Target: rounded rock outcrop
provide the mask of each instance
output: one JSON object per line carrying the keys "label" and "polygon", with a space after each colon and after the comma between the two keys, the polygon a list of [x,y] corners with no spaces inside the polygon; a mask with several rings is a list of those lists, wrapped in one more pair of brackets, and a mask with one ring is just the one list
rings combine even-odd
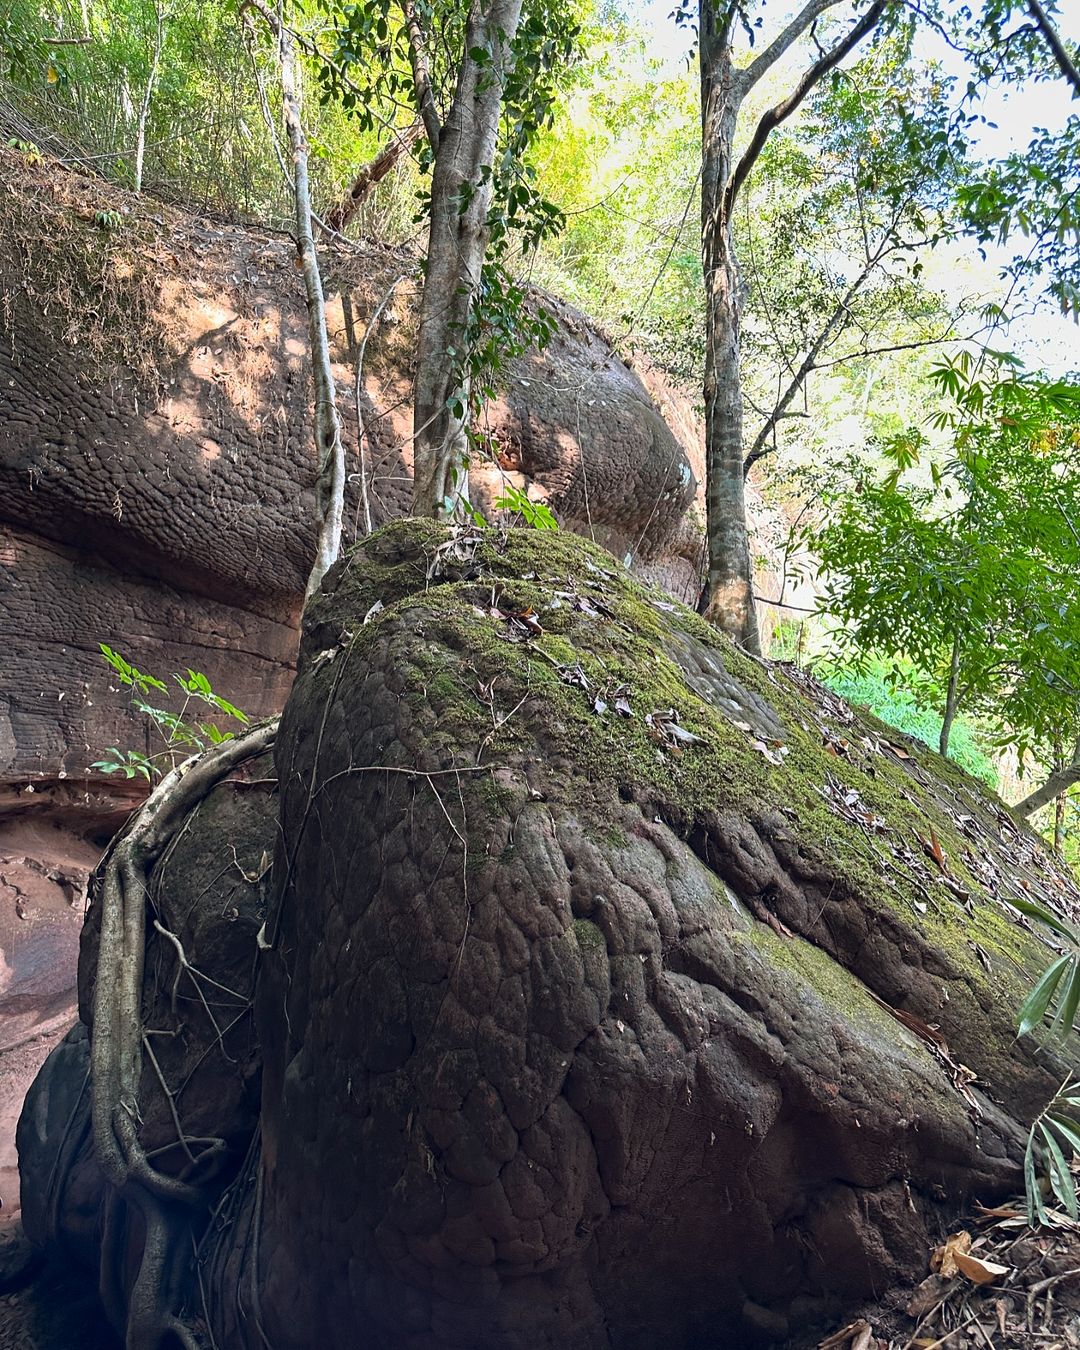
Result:
{"label": "rounded rock outcrop", "polygon": [[[254,1002],[263,1087],[256,1129],[244,1094],[221,1098],[229,1123],[205,1115],[214,1093],[204,1084],[189,1132],[231,1140],[192,1288],[220,1346],[392,1350],[683,1350],[776,1344],[922,1268],[929,1239],[965,1200],[999,1198],[1019,1186],[1025,1124],[1070,1066],[1013,1038],[1014,1012],[1049,951],[1010,900],[1023,895],[1068,911],[1080,895],[983,786],[789,670],[755,661],[581,539],[528,531],[470,531],[405,520],[380,531],[332,570],[306,616],[299,672],[275,744],[277,798],[229,785],[253,814],[250,839],[278,838],[260,940],[244,929],[259,972]],[[221,913],[214,877],[231,816],[222,810],[193,820],[169,864],[170,913],[184,894]],[[232,989],[243,960],[193,917],[181,936],[199,970]],[[173,967],[158,934],[147,997],[160,1027],[200,1015],[168,1003]],[[170,1121],[144,1072],[146,1146],[167,1147]],[[47,1173],[48,1141],[35,1137],[36,1173]],[[252,886],[254,842],[238,872]]]}

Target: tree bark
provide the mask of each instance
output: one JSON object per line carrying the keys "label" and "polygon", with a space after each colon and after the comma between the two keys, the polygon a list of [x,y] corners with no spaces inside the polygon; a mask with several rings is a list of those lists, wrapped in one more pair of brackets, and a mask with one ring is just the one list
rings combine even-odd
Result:
{"label": "tree bark", "polygon": [[307,144],[303,129],[296,80],[295,47],[291,32],[282,24],[277,24],[284,118],[292,156],[296,241],[304,283],[309,325],[309,340],[314,390],[314,419],[317,456],[316,503],[318,536],[314,563],[305,589],[305,601],[309,600],[339,553],[344,507],[345,464],[327,334],[324,294],[312,230]]}
{"label": "tree bark", "polygon": [[1078,739],[1073,750],[1072,757],[1062,768],[1052,772],[1043,785],[1030,794],[1015,806],[1014,810],[1020,815],[1027,818],[1059,796],[1080,780],[1080,739]]}
{"label": "tree bark", "polygon": [[841,61],[880,20],[888,0],[876,0],[831,48],[821,51],[784,99],[764,111],[738,163],[732,157],[740,108],[751,89],[836,0],[808,0],[770,44],[744,71],[734,69],[731,37],[738,7],[720,8],[711,0],[698,0],[702,141],[702,257],[706,304],[704,403],[706,418],[706,495],[708,570],[698,609],[750,652],[760,655],[761,645],[753,596],[752,569],[745,506],[743,447],[743,398],[740,367],[740,325],[743,303],[732,229],[734,203],[772,131],[796,111],[815,84]]}
{"label": "tree bark", "polygon": [[151,64],[138,116],[135,155],[134,190],[141,193],[142,186],[147,125],[159,69],[163,42],[164,17],[160,3],[155,5],[155,30]]}
{"label": "tree bark", "polygon": [[1027,7],[1063,75],[1072,86],[1074,97],[1080,97],[1080,72],[1075,61],[1069,54],[1060,35],[1038,0],[1028,0]]}
{"label": "tree bark", "polygon": [[702,143],[702,255],[706,308],[704,401],[706,430],[706,504],[708,567],[706,582],[699,607],[705,616],[750,651],[759,654],[761,649],[753,592],[743,473],[743,404],[740,351],[741,302],[739,273],[734,247],[729,188],[731,178],[733,146],[742,93],[733,69],[729,27],[719,27],[714,0],[699,0]]}
{"label": "tree bark", "polygon": [[[1066,796],[1063,792],[1055,800],[1053,842],[1054,850],[1060,857],[1063,853],[1065,833]],[[1055,745],[1055,755],[1054,768],[1058,772],[1065,767],[1064,751],[1059,740]]]}
{"label": "tree bark", "polygon": [[950,663],[950,670],[945,705],[939,739],[939,752],[943,757],[947,756],[951,733],[959,702],[959,675],[960,653],[959,639],[954,638]]}
{"label": "tree bark", "polygon": [[[453,520],[467,497],[469,390],[460,359],[488,242],[487,217],[492,194],[492,176],[481,171],[493,163],[505,75],[520,17],[522,0],[474,0],[467,23],[462,61],[453,102],[433,148],[435,159],[432,177],[430,229],[420,319],[414,399],[414,514]],[[479,48],[488,55],[481,65],[468,54]],[[424,70],[421,49],[414,54],[414,67]],[[425,125],[431,137],[430,115],[425,115]]]}
{"label": "tree bark", "polygon": [[324,214],[324,221],[329,229],[338,233],[343,233],[373,189],[397,164],[410,149],[422,133],[422,123],[418,120],[395,136],[385,148],[359,171],[348,189]]}

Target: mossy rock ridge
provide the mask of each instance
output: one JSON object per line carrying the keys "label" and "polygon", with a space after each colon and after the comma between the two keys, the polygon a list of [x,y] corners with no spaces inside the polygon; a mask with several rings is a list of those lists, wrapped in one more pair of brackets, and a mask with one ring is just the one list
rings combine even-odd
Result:
{"label": "mossy rock ridge", "polygon": [[[265,765],[223,785],[194,814],[152,878],[153,911],[199,969],[204,1007],[168,936],[150,928],[144,1011],[169,1101],[148,1058],[138,1107],[144,1144],[168,1171],[185,1172],[171,1109],[188,1135],[219,1139],[186,1305],[223,1350],[723,1350],[785,1343],[924,1269],[928,1244],[964,1203],[1015,1193],[1027,1122],[1077,1060],[1059,1047],[1014,1039],[1015,1009],[1052,950],[1010,901],[1031,897],[1073,916],[1080,896],[1047,852],[980,783],[791,670],[751,660],[684,608],[638,583],[605,552],[567,534],[457,530],[406,520],[380,530],[332,570],[306,616],[299,671],[275,747],[277,790]],[[50,1060],[28,1099],[20,1141],[29,1227],[93,1265],[107,1233],[117,1252],[110,1310],[119,1325],[141,1232],[123,1200],[105,1206],[85,1127],[85,1029]],[[89,1007],[98,918],[91,908],[79,985]]]}
{"label": "mossy rock ridge", "polygon": [[[604,1346],[624,1350],[773,1343],[916,1270],[948,1209],[974,1196],[988,1201],[1017,1187],[1024,1121],[1068,1066],[1013,1039],[1014,1011],[1049,950],[1008,901],[1029,894],[1070,910],[1077,893],[1042,849],[977,782],[843,704],[798,673],[752,661],[687,611],[637,583],[605,553],[565,534],[457,531],[414,520],[387,527],[335,568],[308,615],[301,666],[278,743],[284,876],[277,947],[264,972],[259,1005],[264,1065],[261,1314],[271,1344],[493,1350]],[[937,1053],[888,1009],[940,1029],[949,1049]]]}

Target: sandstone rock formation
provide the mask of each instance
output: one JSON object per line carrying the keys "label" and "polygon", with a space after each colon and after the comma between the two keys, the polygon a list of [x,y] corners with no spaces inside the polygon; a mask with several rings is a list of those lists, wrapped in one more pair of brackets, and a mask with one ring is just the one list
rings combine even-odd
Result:
{"label": "sandstone rock formation", "polygon": [[[176,943],[156,930],[148,938],[146,1022],[162,1033],[159,1070],[145,1063],[139,1106],[144,1145],[166,1172],[202,1175],[209,1189],[187,1311],[208,1320],[221,1347],[510,1350],[773,1345],[921,1267],[930,1235],[968,1198],[989,1202],[1018,1187],[1024,1127],[1070,1066],[1052,1048],[1014,1040],[1015,1008],[1051,950],[1011,901],[1023,896],[1074,913],[1080,893],[982,785],[795,674],[753,661],[586,542],[517,530],[453,535],[426,522],[399,522],[376,535],[330,573],[306,620],[300,667],[275,746],[276,793],[260,767],[220,788],[188,825],[154,878],[154,908],[200,975],[179,966]],[[47,1065],[27,1103],[20,1140],[32,1235],[69,1234],[91,1252],[102,1243],[90,1156],[66,1125],[86,1070],[81,1032]],[[118,1321],[139,1255],[138,1228],[116,1196],[108,1200],[107,1300]],[[256,1130],[248,1000],[257,961],[255,1008],[263,1078]],[[83,988],[94,980],[94,923],[84,946]]]}
{"label": "sandstone rock formation", "polygon": [[[6,146],[0,154],[0,640],[9,656],[0,665],[0,969],[25,966],[30,949],[60,977],[63,998],[0,982],[0,1016],[20,1018],[26,1037],[55,1032],[55,1018],[74,1015],[72,948],[82,911],[63,913],[64,887],[43,887],[41,873],[67,867],[81,894],[93,858],[140,793],[89,768],[110,745],[150,751],[150,725],[135,717],[99,655],[102,641],[158,676],[194,667],[235,704],[255,716],[279,712],[293,677],[299,604],[313,551],[313,469],[304,305],[287,236],[202,220],[46,163],[30,164]],[[488,508],[503,478],[547,496],[565,520],[678,587],[692,587],[698,541],[682,522],[696,489],[687,449],[671,431],[639,379],[583,317],[552,301],[561,321],[548,352],[516,362],[486,427],[504,466],[475,473],[474,494]],[[414,260],[376,247],[326,249],[332,335],[350,469],[349,538],[364,527],[358,478],[363,469],[375,524],[403,512],[409,500],[408,398],[413,338]],[[5,1111],[16,1103],[33,1064],[0,1060],[0,1199],[12,1206]],[[395,280],[394,296],[367,345],[362,402],[367,438],[361,465],[354,388],[356,354],[371,315]]]}

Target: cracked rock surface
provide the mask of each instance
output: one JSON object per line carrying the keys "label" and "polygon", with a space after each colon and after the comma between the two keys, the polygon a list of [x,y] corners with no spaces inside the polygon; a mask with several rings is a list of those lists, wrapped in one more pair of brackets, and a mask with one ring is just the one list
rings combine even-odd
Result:
{"label": "cracked rock surface", "polygon": [[[396,1350],[681,1350],[779,1344],[922,1268],[929,1239],[966,1199],[989,1202],[1017,1188],[1025,1122],[1070,1065],[1013,1038],[1015,1007],[1050,952],[1009,901],[1025,893],[1070,913],[1080,899],[1043,850],[981,785],[797,675],[750,659],[582,540],[527,531],[456,533],[415,520],[388,526],[331,571],[306,619],[299,673],[276,745],[277,794],[225,787],[225,805],[197,813],[169,865],[166,894],[192,964],[234,989],[264,901],[269,950],[261,952],[255,1011],[259,1050],[231,1041],[213,1122],[213,1075],[177,1105],[190,1134],[229,1134],[231,1156],[199,1270],[206,1310],[219,1346]],[[164,1076],[175,1084],[214,1038],[195,1007],[171,1007],[169,954],[156,937],[146,999],[165,1032],[172,1014],[184,1029]],[[169,1119],[146,1073],[141,1112],[157,1149],[169,1145]],[[49,1175],[56,1126],[34,1135],[23,1174]],[[261,1057],[263,1095],[255,1132],[247,1084],[235,1061]],[[262,841],[277,837],[272,876],[259,881]],[[238,878],[228,860],[229,836],[243,832]],[[248,925],[216,931],[229,902]]]}

